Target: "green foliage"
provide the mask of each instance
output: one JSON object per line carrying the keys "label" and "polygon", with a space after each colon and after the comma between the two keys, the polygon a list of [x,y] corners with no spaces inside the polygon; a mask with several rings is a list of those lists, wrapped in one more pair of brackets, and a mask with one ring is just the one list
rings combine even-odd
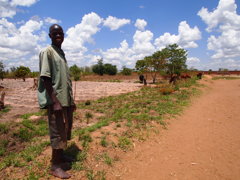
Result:
{"label": "green foliage", "polygon": [[116,75],[117,73],[117,67],[115,65],[109,64],[103,64],[103,59],[99,59],[97,64],[93,65],[92,70],[95,73],[102,76],[104,74],[112,75]]}
{"label": "green foliage", "polygon": [[140,60],[137,61],[135,67],[138,72],[142,74],[147,73],[145,72],[150,72],[152,77],[153,83],[155,83],[157,74],[159,73],[161,74],[165,72],[166,74],[166,72],[171,75],[175,74],[179,74],[184,71],[187,67],[186,63],[187,57],[187,51],[183,49],[179,48],[177,44],[172,44],[161,50],[156,52],[150,56],[146,56],[144,59]]}
{"label": "green foliage", "polygon": [[30,72],[30,76],[31,78],[35,78],[39,76],[39,72]]}
{"label": "green foliage", "polygon": [[82,141],[82,146],[85,148],[87,148],[89,143],[92,142],[92,138],[89,132],[87,131],[81,131],[81,133],[79,135],[79,140]]}
{"label": "green foliage", "polygon": [[116,75],[117,73],[117,67],[115,65],[109,64],[104,64],[104,74],[112,75]]}
{"label": "green foliage", "polygon": [[100,144],[104,147],[107,147],[108,145],[108,143],[106,139],[106,136],[104,136],[102,137],[101,138]]}
{"label": "green foliage", "polygon": [[1,139],[0,142],[0,156],[3,156],[6,151],[6,148],[8,144],[8,140],[4,139]]}
{"label": "green foliage", "polygon": [[229,80],[233,80],[240,79],[240,77],[231,77],[223,76],[219,76],[217,77],[213,77],[212,80],[217,80],[222,79]]}
{"label": "green foliage", "polygon": [[186,62],[187,58],[187,51],[181,48],[176,44],[172,44],[163,49],[162,51],[167,57],[167,70],[168,74],[172,75],[175,74],[179,74],[187,68]]}
{"label": "green foliage", "polygon": [[75,64],[69,68],[70,74],[70,76],[74,78],[75,81],[81,80],[80,79],[82,71],[81,68],[80,68]]}
{"label": "green foliage", "polygon": [[8,125],[4,123],[0,123],[0,134],[4,134],[8,133],[9,129]]}
{"label": "green foliage", "polygon": [[104,74],[104,70],[103,59],[99,59],[97,64],[95,65],[93,65],[92,70],[93,72],[97,74],[102,76]]}
{"label": "green foliage", "polygon": [[26,76],[30,74],[31,70],[27,67],[23,66],[19,66],[19,68],[18,66],[15,72],[15,77],[20,78],[24,79],[22,80],[25,81]]}
{"label": "green foliage", "polygon": [[33,135],[33,133],[27,128],[20,128],[18,131],[14,132],[14,136],[19,138],[22,142],[30,141],[32,139]]}
{"label": "green foliage", "polygon": [[123,150],[128,150],[131,146],[132,148],[132,143],[131,139],[127,138],[129,137],[122,136],[120,138],[119,136],[118,142],[118,146]]}
{"label": "green foliage", "polygon": [[146,61],[147,60],[138,60],[136,63],[135,67],[137,71],[139,71],[141,73],[148,72],[148,65]]}
{"label": "green foliage", "polygon": [[5,74],[4,67],[4,65],[2,61],[0,61],[0,79],[3,79]]}
{"label": "green foliage", "polygon": [[125,66],[123,66],[121,73],[122,74],[128,76],[130,76],[132,73],[132,69],[128,68]]}
{"label": "green foliage", "polygon": [[85,113],[85,117],[87,120],[87,124],[88,124],[90,119],[93,118],[93,114],[91,112],[87,112]]}

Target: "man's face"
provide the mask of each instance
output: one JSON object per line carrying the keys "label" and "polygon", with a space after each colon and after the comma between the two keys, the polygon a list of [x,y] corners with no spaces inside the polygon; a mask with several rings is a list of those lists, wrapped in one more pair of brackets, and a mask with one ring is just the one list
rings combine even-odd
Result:
{"label": "man's face", "polygon": [[56,25],[52,27],[50,31],[49,36],[51,38],[52,42],[52,44],[57,46],[60,47],[61,47],[61,45],[64,40],[64,34],[62,28],[59,26]]}

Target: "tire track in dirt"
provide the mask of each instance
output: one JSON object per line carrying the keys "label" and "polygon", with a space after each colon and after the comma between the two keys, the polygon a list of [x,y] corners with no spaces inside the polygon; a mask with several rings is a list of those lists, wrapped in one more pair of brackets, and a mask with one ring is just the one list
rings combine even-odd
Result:
{"label": "tire track in dirt", "polygon": [[133,152],[129,152],[122,158],[120,162],[116,163],[111,179],[138,180],[219,180],[225,179],[232,180],[236,180],[240,179],[240,119],[239,115],[240,111],[240,80],[217,80],[209,84],[209,88],[206,88],[201,96],[193,99],[192,105],[185,110],[181,116],[176,119],[171,120],[167,130],[162,131],[151,140],[146,142],[137,144]]}

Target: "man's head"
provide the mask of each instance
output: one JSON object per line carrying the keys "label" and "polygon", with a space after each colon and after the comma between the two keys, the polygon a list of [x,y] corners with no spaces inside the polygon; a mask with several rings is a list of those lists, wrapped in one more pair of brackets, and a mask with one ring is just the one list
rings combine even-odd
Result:
{"label": "man's head", "polygon": [[52,44],[60,48],[61,48],[61,45],[64,40],[64,34],[63,30],[61,26],[57,24],[52,24],[54,25],[50,26],[49,31],[49,37],[51,38],[52,42]]}

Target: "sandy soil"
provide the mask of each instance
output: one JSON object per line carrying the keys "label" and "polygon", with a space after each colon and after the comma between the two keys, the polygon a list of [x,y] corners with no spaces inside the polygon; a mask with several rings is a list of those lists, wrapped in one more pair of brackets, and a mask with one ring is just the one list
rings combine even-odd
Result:
{"label": "sandy soil", "polygon": [[[17,121],[19,116],[23,114],[28,113],[35,112],[39,110],[37,98],[37,91],[31,88],[33,85],[33,78],[28,78],[25,83],[20,79],[15,80],[13,79],[4,79],[4,81],[0,81],[0,85],[4,87],[6,92],[5,101],[5,105],[10,105],[12,110],[8,113],[4,114],[4,116],[0,117],[0,122],[7,121]],[[142,84],[137,83],[133,83],[132,81],[123,82],[117,83],[119,82],[96,82],[82,81],[78,81],[76,85],[76,92],[75,99],[76,101],[93,100],[103,97],[120,94],[135,91],[142,87]],[[75,82],[73,82],[73,90],[75,90]]]}
{"label": "sandy soil", "polygon": [[240,179],[240,119],[239,115],[240,105],[240,80],[218,80],[212,82],[200,97],[194,98],[192,104],[181,116],[176,119],[171,120],[168,130],[163,130],[151,140],[136,145],[134,151],[128,153],[116,164],[112,175],[108,179],[141,180],[204,180],[236,180]]}

